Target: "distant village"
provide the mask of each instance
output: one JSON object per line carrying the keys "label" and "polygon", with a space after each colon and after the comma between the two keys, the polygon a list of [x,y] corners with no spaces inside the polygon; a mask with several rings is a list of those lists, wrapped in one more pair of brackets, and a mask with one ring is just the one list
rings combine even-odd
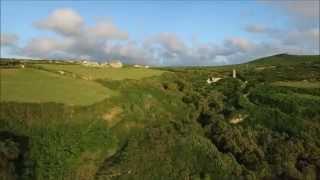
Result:
{"label": "distant village", "polygon": [[[93,61],[89,61],[83,60],[85,61],[80,61],[81,64],[85,66],[92,67],[102,67],[100,68],[106,67],[117,68],[121,68],[123,67],[123,63],[119,60],[113,60],[109,62],[105,62],[101,63]],[[137,64],[133,65],[133,67],[138,68],[149,68],[149,66],[147,65],[142,65]]]}
{"label": "distant village", "polygon": [[[1,58],[1,59],[0,63],[1,67],[16,67],[25,68],[25,64],[28,63],[32,64],[35,63],[40,63],[38,62],[45,63],[64,64],[79,64],[88,67],[107,68],[121,68],[124,66],[122,62],[119,60],[112,60],[105,62],[98,62],[90,60],[83,60],[79,61],[75,60],[33,60],[27,59]],[[146,65],[139,64],[135,64],[131,66],[135,68],[150,68],[150,66]]]}

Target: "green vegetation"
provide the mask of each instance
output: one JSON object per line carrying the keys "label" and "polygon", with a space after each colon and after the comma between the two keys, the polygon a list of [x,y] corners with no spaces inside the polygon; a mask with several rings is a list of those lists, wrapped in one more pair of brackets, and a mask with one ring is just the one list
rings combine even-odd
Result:
{"label": "green vegetation", "polygon": [[[257,69],[255,65],[240,65],[220,67],[194,68],[166,68],[168,72],[158,76],[147,77],[142,80],[126,78],[124,74],[122,80],[96,76],[95,81],[81,80],[77,75],[74,79],[99,84],[118,94],[87,106],[70,106],[65,104],[43,103],[1,102],[0,116],[0,166],[5,167],[0,173],[0,177],[28,179],[190,179],[319,179],[320,159],[320,89],[318,85],[320,81],[319,56],[310,56],[313,60],[298,60],[300,63],[287,63],[268,68]],[[44,71],[32,69],[23,69],[46,73],[65,78],[72,78],[72,73],[61,75],[54,74],[58,69],[50,69],[44,66],[60,67],[61,65],[42,64]],[[224,78],[213,84],[207,84],[206,80],[211,76]],[[274,56],[263,61],[265,67],[275,63]],[[237,69],[237,79],[230,78],[233,67]],[[39,63],[30,65],[34,68],[39,68]],[[87,71],[101,70],[94,68]]]}
{"label": "green vegetation", "polygon": [[279,54],[273,56],[262,58],[250,62],[247,64],[260,65],[295,65],[303,63],[306,63],[319,62],[319,56],[305,55],[295,55],[283,54]]}
{"label": "green vegetation", "polygon": [[38,66],[46,70],[53,71],[65,71],[71,73],[72,73],[85,79],[93,80],[98,79],[120,80],[127,79],[141,79],[147,77],[160,75],[164,72],[160,70],[151,69],[137,68],[128,67],[120,68],[104,68],[92,67],[88,67],[81,65],[72,65],[74,64],[69,65],[61,64],[63,65],[49,64],[40,64],[36,66]]}
{"label": "green vegetation", "polygon": [[72,78],[59,75],[44,71],[28,68],[22,69],[1,69],[1,101],[22,102],[28,102],[37,103],[50,102],[63,103],[71,105],[87,105],[95,103],[116,94],[117,93],[95,82]]}
{"label": "green vegetation", "polygon": [[[10,172],[16,171],[15,175],[19,179],[61,179],[65,178],[72,179],[80,179],[88,176],[92,176],[95,174],[96,168],[111,151],[117,147],[117,142],[111,134],[109,129],[105,128],[104,123],[100,121],[85,122],[87,121],[69,123],[56,120],[48,115],[47,120],[44,124],[40,124],[26,125],[27,123],[31,124],[31,122],[9,122],[7,125],[6,121],[1,120],[1,130],[5,132],[9,130],[22,135],[27,138],[24,143],[26,147],[19,145],[17,146],[21,148],[16,151],[22,151],[26,160],[16,165],[16,170],[12,167],[8,174],[14,174]],[[15,142],[12,137],[7,137],[3,142]],[[59,111],[55,112],[53,108],[51,114],[59,115]],[[6,113],[2,112],[2,117],[7,118]],[[29,111],[32,111],[32,106],[29,105]],[[33,109],[37,109],[37,107],[33,105]],[[42,117],[46,116],[43,111]],[[15,151],[9,150],[10,154]],[[82,170],[86,171],[84,176]],[[90,156],[86,157],[88,153]]]}
{"label": "green vegetation", "polygon": [[272,85],[279,86],[291,87],[304,88],[320,88],[320,82],[316,82],[302,81],[290,81],[286,82],[278,81],[280,82],[276,82],[272,83]]}

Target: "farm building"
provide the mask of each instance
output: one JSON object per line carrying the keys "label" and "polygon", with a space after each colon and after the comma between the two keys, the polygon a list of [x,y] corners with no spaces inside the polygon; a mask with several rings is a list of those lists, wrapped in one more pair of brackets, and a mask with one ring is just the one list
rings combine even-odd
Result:
{"label": "farm building", "polygon": [[216,77],[218,78],[212,77],[210,78],[208,78],[207,81],[208,84],[215,83],[222,79],[223,78]]}
{"label": "farm building", "polygon": [[121,61],[117,60],[113,60],[109,63],[112,68],[122,68],[123,65]]}
{"label": "farm building", "polygon": [[87,64],[89,62],[85,60],[84,60],[80,62],[82,63],[80,64]]}
{"label": "farm building", "polygon": [[133,66],[136,68],[149,68],[149,66],[147,65],[139,65],[137,64]]}
{"label": "farm building", "polygon": [[109,67],[110,66],[109,63],[105,62],[106,63],[101,63],[100,66],[103,67]]}
{"label": "farm building", "polygon": [[136,64],[133,66],[137,68],[142,68],[144,66]]}
{"label": "farm building", "polygon": [[82,61],[82,65],[92,67],[99,67],[100,66],[98,62],[88,61]]}
{"label": "farm building", "polygon": [[57,72],[62,75],[66,73],[65,72],[60,70]]}

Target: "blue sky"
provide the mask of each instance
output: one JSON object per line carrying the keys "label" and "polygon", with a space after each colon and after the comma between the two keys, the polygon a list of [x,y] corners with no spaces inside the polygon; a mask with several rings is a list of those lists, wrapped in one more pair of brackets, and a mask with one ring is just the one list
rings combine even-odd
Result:
{"label": "blue sky", "polygon": [[[319,48],[315,38],[319,37],[319,24],[315,23],[319,18],[319,8],[315,7],[317,1],[306,3],[295,4],[290,1],[283,3],[248,0],[248,1],[127,1],[42,1],[1,1],[1,56],[45,58],[87,58],[97,60],[116,58],[120,58],[129,63],[160,64],[159,56],[165,60],[163,65],[210,65],[241,62],[256,57],[283,51],[288,51],[294,53],[317,53]],[[66,11],[70,14],[81,18],[83,22],[78,28],[83,30],[80,35],[67,35],[62,32],[56,19],[49,17]],[[93,42],[81,48],[83,52],[73,51],[79,47],[66,42],[82,43],[86,42],[83,37],[93,38],[88,34],[94,31],[85,30],[95,26],[98,22],[105,22],[109,26],[102,26],[98,31],[105,31],[104,36],[100,36]],[[38,49],[36,42],[44,42],[44,38],[46,44],[52,48],[48,56],[48,48],[45,48],[46,52],[30,52]],[[127,33],[127,38],[118,39],[113,37],[116,32],[109,30],[110,24],[118,31]],[[308,39],[301,44],[287,43],[283,35],[293,34],[286,39],[296,38],[297,42],[302,39]],[[98,51],[90,51],[93,47],[104,46]],[[300,26],[302,18],[309,26]],[[39,22],[43,23],[40,27],[35,25]],[[59,46],[59,52],[51,53],[57,50]],[[264,53],[263,48],[269,48]],[[104,37],[106,41],[101,42]],[[280,36],[284,40],[279,40]],[[315,13],[308,14],[310,11]],[[145,42],[149,42],[147,46]]]}

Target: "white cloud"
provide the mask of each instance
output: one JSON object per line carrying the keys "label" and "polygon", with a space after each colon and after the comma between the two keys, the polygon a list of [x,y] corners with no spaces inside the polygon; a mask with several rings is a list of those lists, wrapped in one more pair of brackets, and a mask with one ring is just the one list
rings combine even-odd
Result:
{"label": "white cloud", "polygon": [[235,38],[230,38],[226,40],[225,44],[236,50],[242,51],[246,52],[244,51],[250,51],[253,47],[254,49],[254,44],[248,40],[243,38],[237,37],[233,37]]}
{"label": "white cloud", "polygon": [[228,63],[228,57],[232,55],[244,53],[248,52],[254,49],[255,44],[246,39],[237,37],[233,38],[226,39],[222,44],[206,43],[196,43],[189,46],[181,39],[172,33],[161,33],[156,35],[148,37],[144,45],[147,49],[151,49],[150,52],[152,52],[154,57],[160,57],[159,61],[166,65],[203,65],[224,64]]}
{"label": "white cloud", "polygon": [[145,43],[144,41],[145,46],[156,45],[158,45],[168,51],[177,53],[178,52],[184,51],[186,47],[185,43],[175,34],[173,33],[169,33],[165,32],[167,33],[160,33],[147,38],[146,37]]}
{"label": "white cloud", "polygon": [[91,26],[86,25],[83,18],[75,11],[71,9],[67,8],[61,8],[63,9],[58,9],[54,11],[46,18],[34,23],[35,26],[42,29],[55,32],[64,37],[80,38],[84,39],[83,37],[90,39],[95,38],[96,40],[100,39],[109,40],[124,40],[128,39],[128,33],[119,29],[117,26],[110,21],[98,21],[95,25]]}
{"label": "white cloud", "polygon": [[64,35],[78,35],[81,31],[83,27],[84,22],[82,17],[75,11],[71,9],[67,8],[61,8],[63,9],[58,9],[54,11],[46,18],[40,21],[35,23],[35,26],[42,29],[51,30],[57,33]]}
{"label": "white cloud", "polygon": [[33,57],[56,58],[60,58],[63,56],[67,56],[64,58],[81,58],[86,57],[86,59],[106,60],[107,59],[115,54],[119,56],[122,54],[128,54],[133,55],[133,46],[129,44],[123,45],[120,46],[121,52],[114,52],[111,54],[106,53],[105,48],[105,44],[110,44],[108,48],[112,47],[116,50],[119,45],[114,44],[112,40],[128,40],[128,33],[119,29],[117,26],[110,21],[100,21],[92,26],[87,26],[81,16],[76,11],[67,8],[59,9],[54,11],[46,18],[33,24],[40,29],[56,32],[59,36],[59,38],[37,37],[28,42],[26,46],[21,48],[19,52],[25,55],[28,55]]}
{"label": "white cloud", "polygon": [[3,33],[2,35],[1,33],[1,47],[16,46],[16,45],[18,41],[18,36],[14,34]]}
{"label": "white cloud", "polygon": [[251,34],[262,35],[269,40],[271,40],[275,45],[277,42],[277,47],[282,49],[284,51],[295,53],[304,53],[320,54],[319,40],[319,15],[320,1],[316,0],[284,0],[282,1],[265,1],[267,5],[271,5],[271,7],[276,8],[281,12],[288,17],[287,27],[283,28],[276,28],[272,27],[268,24],[253,24],[245,26],[245,31],[251,33]]}
{"label": "white cloud", "polygon": [[252,25],[247,25],[245,28],[245,29],[247,32],[256,33],[261,33],[266,31],[266,27],[261,25],[255,24],[250,24]]}
{"label": "white cloud", "polygon": [[308,18],[319,18],[319,15],[320,1],[316,0],[294,0],[296,1],[290,0],[291,1],[286,0],[288,1],[283,1],[279,3],[286,8],[287,8],[287,10],[298,15],[301,15]]}
{"label": "white cloud", "polygon": [[267,4],[271,5],[275,7],[281,8],[281,9],[286,11],[292,15],[299,16],[301,17],[302,16],[306,18],[319,18],[319,14],[320,2],[319,0],[277,0],[264,0],[263,2]]}
{"label": "white cloud", "polygon": [[319,44],[320,39],[319,38],[319,28],[302,28],[282,29],[278,29],[264,26],[263,25],[264,29],[254,30],[247,27],[255,27],[255,25],[250,25],[245,28],[247,32],[260,35],[265,35],[263,36],[270,39],[274,42],[278,42],[284,46],[288,46],[295,47],[295,49],[309,49],[308,52],[312,52],[312,54],[318,54],[320,53]]}
{"label": "white cloud", "polygon": [[150,51],[147,50],[142,47],[137,43],[133,41],[128,41],[128,42],[120,44],[106,43],[103,49],[106,57],[109,57],[109,59],[118,58],[127,63],[136,64],[147,64],[152,65],[156,64],[155,59]]}
{"label": "white cloud", "polygon": [[105,21],[101,21],[96,24],[96,25],[92,27],[88,27],[86,32],[85,32],[86,34],[91,35],[98,38],[114,39],[119,40],[124,40],[128,39],[128,33],[120,30],[111,22]]}
{"label": "white cloud", "polygon": [[291,22],[292,23],[299,28],[306,28],[319,27],[320,15],[320,10],[319,12],[320,5],[320,1],[318,0],[290,0],[272,1],[268,0],[270,1],[264,1],[266,2],[273,7],[278,9],[281,12],[288,17]]}
{"label": "white cloud", "polygon": [[257,44],[243,38],[237,37],[225,39],[222,44],[204,43],[197,43],[197,45],[188,46],[185,42],[174,34],[170,34],[166,33],[166,37],[158,34],[146,39],[145,43],[141,44],[133,41],[119,42],[109,41],[109,40],[100,42],[94,39],[78,38],[66,38],[62,39],[42,38],[36,38],[32,40],[22,49],[23,55],[25,55],[40,58],[66,58],[89,59],[100,60],[121,59],[123,62],[133,64],[166,65],[181,65],[185,66],[194,65],[217,65],[243,62],[250,59],[264,55],[268,55],[283,52],[293,53],[298,52],[295,46],[279,44],[278,45],[261,43]]}
{"label": "white cloud", "polygon": [[[187,43],[176,34],[167,32],[155,34],[149,37],[145,37],[145,41],[137,42],[131,40],[127,32],[121,29],[109,20],[99,21],[95,24],[91,26],[86,25],[82,17],[74,10],[65,8],[54,11],[46,18],[34,24],[41,29],[56,32],[58,36],[54,37],[36,37],[32,39],[23,47],[15,46],[17,55],[38,58],[48,58],[63,59],[67,58],[80,59],[91,59],[101,61],[113,59],[120,59],[126,63],[134,64],[167,65],[217,65],[243,62],[254,58],[277,53],[317,53],[319,50],[319,44],[317,40],[319,37],[319,28],[314,27],[310,28],[278,29],[260,24],[255,24],[246,26],[245,30],[250,33],[266,36],[273,41],[253,42],[248,39],[241,37],[230,37],[219,43],[210,42],[206,43],[195,41]],[[1,45],[16,45],[18,37],[13,36],[1,36]]]}
{"label": "white cloud", "polygon": [[60,58],[65,57],[63,58],[68,58],[69,56],[67,52],[65,52],[66,48],[70,45],[66,41],[58,40],[53,38],[43,37],[38,37],[30,40],[25,47],[19,49],[20,54],[25,55],[23,56],[28,56],[36,58]]}

